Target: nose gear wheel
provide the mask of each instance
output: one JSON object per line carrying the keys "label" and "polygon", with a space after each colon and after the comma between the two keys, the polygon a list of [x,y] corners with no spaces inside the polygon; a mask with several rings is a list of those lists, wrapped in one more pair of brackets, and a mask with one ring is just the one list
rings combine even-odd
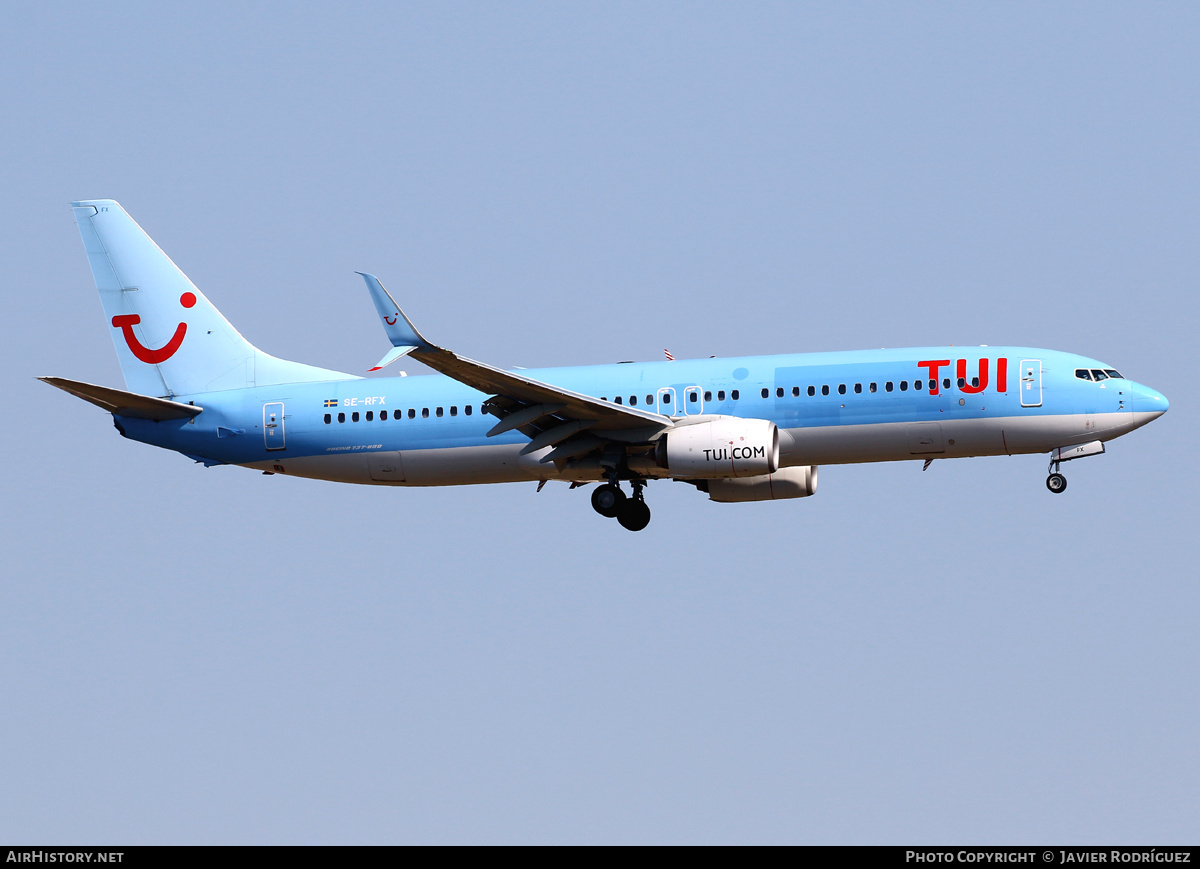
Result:
{"label": "nose gear wheel", "polygon": [[1046,480],[1046,485],[1049,491],[1056,494],[1061,494],[1067,489],[1067,479],[1059,472],[1060,462],[1052,459],[1048,469],[1050,473]]}

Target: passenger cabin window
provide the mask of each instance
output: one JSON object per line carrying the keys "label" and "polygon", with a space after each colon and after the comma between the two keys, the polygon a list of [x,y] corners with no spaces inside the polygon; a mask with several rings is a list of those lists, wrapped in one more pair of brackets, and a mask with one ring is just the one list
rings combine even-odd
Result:
{"label": "passenger cabin window", "polygon": [[769,390],[767,388],[763,388],[761,391],[761,397],[765,399],[768,398],[769,394]]}
{"label": "passenger cabin window", "polygon": [[711,391],[704,391],[704,398],[705,402],[710,402],[712,399],[712,395]]}
{"label": "passenger cabin window", "polygon": [[816,395],[816,391],[815,386],[810,385],[807,389],[807,395],[811,397]]}
{"label": "passenger cabin window", "polygon": [[839,384],[838,389],[839,394],[843,395],[846,394],[846,384]]}
{"label": "passenger cabin window", "polygon": [[978,377],[972,377],[972,387],[977,388],[978,388],[979,384],[979,380]]}
{"label": "passenger cabin window", "polygon": [[355,411],[356,412],[352,412],[351,421],[356,423],[356,422],[360,421],[360,416],[359,412]]}
{"label": "passenger cabin window", "polygon": [[719,390],[717,394],[718,396],[718,401],[724,401],[725,399],[725,394],[724,390]]}
{"label": "passenger cabin window", "polygon": [[965,379],[961,377],[957,379],[957,385],[960,389],[961,388],[965,386]]}
{"label": "passenger cabin window", "polygon": [[443,408],[439,406],[438,408],[437,406],[435,412],[437,417],[439,417],[439,418],[443,416]]}
{"label": "passenger cabin window", "polygon": [[740,395],[740,391],[735,389],[731,391],[731,399],[737,401],[735,400],[739,400]]}
{"label": "passenger cabin window", "polygon": [[857,382],[854,386],[854,391],[857,395],[862,393],[862,384]]}
{"label": "passenger cabin window", "polygon": [[374,417],[374,411],[367,411],[365,417],[367,421],[373,421]]}
{"label": "passenger cabin window", "polygon": [[1108,379],[1108,375],[1102,370],[1098,369],[1092,369],[1091,372],[1094,380],[1098,382],[1103,380]]}
{"label": "passenger cabin window", "polygon": [[886,381],[885,384],[885,391],[889,393],[893,391],[894,387],[892,381]]}
{"label": "passenger cabin window", "polygon": [[872,381],[869,385],[869,393],[877,393],[877,383]]}
{"label": "passenger cabin window", "polygon": [[[651,406],[655,403],[652,395],[645,395],[645,403],[647,406]],[[706,401],[708,397],[709,397],[706,393]]]}
{"label": "passenger cabin window", "polygon": [[777,387],[776,392],[776,398],[783,398],[785,393],[784,392],[784,388],[780,387]]}
{"label": "passenger cabin window", "polygon": [[472,405],[468,405],[464,407],[464,412],[466,416],[472,416]]}
{"label": "passenger cabin window", "polygon": [[905,379],[900,382],[900,391],[904,392],[908,390],[908,383]]}
{"label": "passenger cabin window", "polygon": [[416,411],[415,408],[409,408],[407,414],[409,419],[414,419],[416,415]]}
{"label": "passenger cabin window", "polygon": [[426,407],[421,409],[421,414],[422,418],[429,418],[429,409]]}
{"label": "passenger cabin window", "polygon": [[637,406],[637,396],[629,396],[629,406]]}
{"label": "passenger cabin window", "polygon": [[387,421],[388,417],[388,410],[384,410],[380,412],[380,419],[383,421]]}
{"label": "passenger cabin window", "polygon": [[455,418],[458,414],[458,410],[457,406],[450,406],[450,416]]}
{"label": "passenger cabin window", "polygon": [[694,391],[688,391],[688,399],[689,403],[696,403],[698,400],[698,393]]}
{"label": "passenger cabin window", "polygon": [[824,396],[829,396],[829,385],[822,385],[821,390],[821,394]]}
{"label": "passenger cabin window", "polygon": [[324,414],[323,420],[325,424],[330,424],[332,420],[331,414],[326,413],[328,414]]}
{"label": "passenger cabin window", "polygon": [[942,385],[944,389],[949,390],[951,386],[951,381],[949,378],[945,378]]}
{"label": "passenger cabin window", "polygon": [[344,412],[339,412],[338,417],[338,423],[345,423],[346,419],[346,416]]}
{"label": "passenger cabin window", "polygon": [[623,405],[623,397],[621,396],[615,396],[614,401],[615,403],[619,405]]}
{"label": "passenger cabin window", "polygon": [[792,397],[799,397],[801,393],[800,394],[800,389],[797,385],[792,388]]}

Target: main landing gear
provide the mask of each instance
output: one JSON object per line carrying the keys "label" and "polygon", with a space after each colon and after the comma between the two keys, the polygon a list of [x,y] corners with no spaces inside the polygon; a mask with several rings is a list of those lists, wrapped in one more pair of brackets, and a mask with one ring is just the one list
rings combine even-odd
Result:
{"label": "main landing gear", "polygon": [[651,513],[643,498],[644,480],[632,480],[633,496],[626,496],[615,479],[611,479],[606,483],[601,485],[592,492],[591,503],[596,512],[607,518],[616,518],[620,525],[630,531],[640,531],[649,524]]}
{"label": "main landing gear", "polygon": [[1048,468],[1050,472],[1046,480],[1046,485],[1049,491],[1056,494],[1061,494],[1067,489],[1067,480],[1059,471],[1060,462],[1052,459]]}

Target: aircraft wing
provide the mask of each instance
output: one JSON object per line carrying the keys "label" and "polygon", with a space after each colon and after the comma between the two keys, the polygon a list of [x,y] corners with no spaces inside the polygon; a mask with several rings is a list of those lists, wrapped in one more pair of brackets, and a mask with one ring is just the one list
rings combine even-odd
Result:
{"label": "aircraft wing", "polygon": [[532,442],[522,452],[530,452],[552,445],[559,445],[543,461],[562,460],[578,457],[601,447],[607,438],[628,442],[650,441],[674,424],[669,416],[604,401],[457,355],[428,341],[421,335],[375,276],[361,272],[394,348],[372,370],[378,370],[407,354],[433,369],[479,391],[493,395],[484,406],[501,421],[487,433],[492,436],[516,429],[530,437]]}

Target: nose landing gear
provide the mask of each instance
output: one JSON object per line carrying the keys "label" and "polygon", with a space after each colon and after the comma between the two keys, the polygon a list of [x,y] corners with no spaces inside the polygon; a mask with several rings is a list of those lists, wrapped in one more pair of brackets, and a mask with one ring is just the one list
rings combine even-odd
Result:
{"label": "nose landing gear", "polygon": [[1050,454],[1049,473],[1046,483],[1047,487],[1052,493],[1059,494],[1065,491],[1067,484],[1066,478],[1058,471],[1062,462],[1090,456],[1103,454],[1105,450],[1104,441],[1096,440],[1090,442],[1061,447],[1052,450]]}
{"label": "nose landing gear", "polygon": [[1059,471],[1060,461],[1051,459],[1048,469],[1050,472],[1046,480],[1046,485],[1049,491],[1056,494],[1061,494],[1067,489],[1067,480]]}
{"label": "nose landing gear", "polygon": [[649,524],[651,513],[643,498],[644,480],[632,480],[633,492],[632,496],[626,496],[615,479],[611,480],[592,491],[591,500],[592,506],[599,514],[608,518],[616,518],[620,525],[630,531],[640,531]]}

